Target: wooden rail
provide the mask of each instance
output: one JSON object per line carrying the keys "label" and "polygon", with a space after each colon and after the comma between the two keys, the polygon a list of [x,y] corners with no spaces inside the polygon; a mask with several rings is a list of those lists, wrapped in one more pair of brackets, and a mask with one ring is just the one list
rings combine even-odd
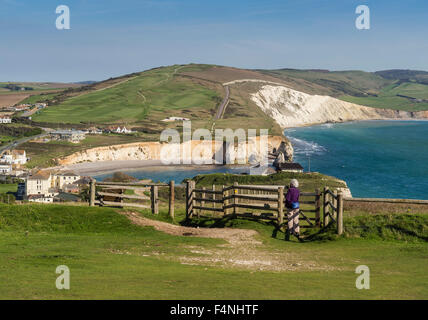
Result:
{"label": "wooden rail", "polygon": [[[158,192],[158,187],[169,187],[169,213],[170,217],[174,218],[174,211],[175,193],[174,191],[175,185],[173,180],[169,184],[161,183],[127,183],[105,182],[98,182],[93,178],[90,183],[90,196],[89,205],[93,206],[97,205],[102,206],[125,207],[132,207],[150,209],[154,215],[159,213],[159,204],[160,202]],[[150,196],[142,195],[129,195],[124,193],[125,190],[141,191],[150,193]],[[123,201],[125,200],[137,200],[138,202]]]}

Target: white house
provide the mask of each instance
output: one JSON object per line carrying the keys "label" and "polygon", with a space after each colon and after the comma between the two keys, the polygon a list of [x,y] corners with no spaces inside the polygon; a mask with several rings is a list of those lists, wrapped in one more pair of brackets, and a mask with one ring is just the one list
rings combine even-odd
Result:
{"label": "white house", "polygon": [[27,198],[27,199],[29,202],[44,203],[53,203],[53,196],[37,195],[32,195]]}
{"label": "white house", "polygon": [[24,164],[27,162],[27,158],[25,150],[6,150],[2,155],[0,159],[0,162],[8,164]]}
{"label": "white house", "polygon": [[11,173],[12,171],[12,165],[8,164],[0,164],[0,174],[7,175]]}
{"label": "white house", "polygon": [[160,121],[166,122],[181,121],[190,121],[190,119],[181,117],[169,117]]}
{"label": "white house", "polygon": [[122,129],[119,125],[118,127],[113,127],[109,128],[109,130],[111,133],[126,134],[132,133],[133,131],[126,128],[125,125]]}
{"label": "white house", "polygon": [[49,197],[53,197],[57,192],[54,191],[52,187],[52,174],[48,171],[40,171],[36,173],[27,177],[26,181],[25,190],[25,194],[28,200],[30,196],[39,195],[43,195]]}
{"label": "white house", "polygon": [[12,121],[10,117],[8,116],[0,116],[0,123],[4,124],[11,123]]}

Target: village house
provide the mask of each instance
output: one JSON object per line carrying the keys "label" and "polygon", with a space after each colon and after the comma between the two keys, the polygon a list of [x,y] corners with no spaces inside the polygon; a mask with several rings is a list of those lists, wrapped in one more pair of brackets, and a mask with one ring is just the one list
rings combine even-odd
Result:
{"label": "village house", "polygon": [[126,128],[125,125],[122,129],[120,126],[112,126],[107,128],[107,132],[111,133],[122,134],[128,134],[133,132],[133,131]]}
{"label": "village house", "polygon": [[1,163],[18,165],[22,165],[26,163],[27,162],[27,158],[25,150],[15,150],[9,151],[11,150],[6,150],[2,155],[0,159]]}
{"label": "village house", "polygon": [[87,128],[86,133],[94,135],[101,134],[103,133],[101,129],[100,131],[100,129],[95,127],[92,127],[88,129]]}
{"label": "village house", "polygon": [[66,141],[74,143],[77,143],[85,139],[85,137],[86,133],[84,131],[76,130],[57,130],[49,133],[51,140]]}
{"label": "village house", "polygon": [[0,116],[0,123],[3,124],[7,124],[12,122],[11,118],[8,116]]}
{"label": "village house", "polygon": [[60,191],[64,191],[65,186],[75,184],[80,178],[80,176],[73,172],[66,172],[62,173],[62,172],[52,176],[52,187]]}
{"label": "village house", "polygon": [[290,163],[284,162],[286,163],[280,163],[276,164],[277,171],[282,172],[289,172],[298,173],[302,173],[304,169],[299,163]]}
{"label": "village house", "polygon": [[[47,198],[52,198],[57,193],[52,187],[52,174],[48,171],[40,171],[36,173],[27,177],[26,181],[25,190],[25,198],[30,201],[34,200],[35,201],[33,196],[37,195],[41,195]],[[37,203],[41,201],[38,197]],[[46,201],[49,202],[51,201]]]}
{"label": "village house", "polygon": [[10,175],[12,171],[12,165],[10,164],[0,164],[0,174],[5,175]]}
{"label": "village house", "polygon": [[181,117],[169,117],[160,121],[167,122],[182,121],[190,121],[190,119]]}
{"label": "village house", "polygon": [[27,177],[25,185],[25,199],[36,202],[53,202],[53,198],[61,192],[66,192],[67,189],[69,193],[70,192],[78,190],[74,187],[69,187],[81,178],[80,176],[72,172],[65,172],[54,173],[46,170],[44,171],[40,171]]}

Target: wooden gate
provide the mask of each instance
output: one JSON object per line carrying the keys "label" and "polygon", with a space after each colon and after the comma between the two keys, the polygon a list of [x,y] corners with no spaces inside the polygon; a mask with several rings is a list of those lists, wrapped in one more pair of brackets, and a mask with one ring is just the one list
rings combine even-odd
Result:
{"label": "wooden gate", "polygon": [[127,183],[105,182],[97,182],[94,178],[90,184],[90,206],[100,205],[98,206],[127,207],[134,207],[138,208],[151,209],[153,214],[158,214],[160,201],[158,191],[159,187],[169,187],[169,213],[172,218],[174,218],[174,181],[172,181],[168,184],[162,183]]}

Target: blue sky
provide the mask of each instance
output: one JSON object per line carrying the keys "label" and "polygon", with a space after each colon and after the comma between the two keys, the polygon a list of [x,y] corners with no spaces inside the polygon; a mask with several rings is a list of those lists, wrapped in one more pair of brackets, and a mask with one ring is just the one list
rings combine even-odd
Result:
{"label": "blue sky", "polygon": [[[0,81],[69,81],[100,80],[119,75],[143,70],[163,65],[190,63],[208,63],[246,68],[318,68],[334,70],[361,70],[372,71],[395,68],[403,68],[428,70],[428,0],[263,0],[215,0],[42,0],[0,0]],[[357,30],[355,26],[355,8],[362,4],[368,5],[371,11],[371,30]],[[69,5],[71,13],[71,30],[57,30],[55,26],[56,8],[60,4]]]}

